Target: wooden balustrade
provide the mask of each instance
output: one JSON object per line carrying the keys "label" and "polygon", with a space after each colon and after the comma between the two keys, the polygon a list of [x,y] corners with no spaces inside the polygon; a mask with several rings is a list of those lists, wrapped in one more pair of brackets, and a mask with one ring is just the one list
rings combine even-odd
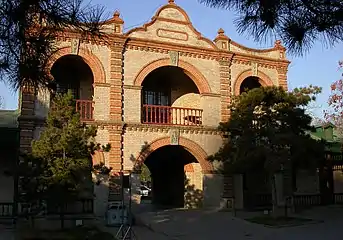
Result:
{"label": "wooden balustrade", "polygon": [[143,123],[148,124],[174,125],[200,126],[202,125],[202,118],[203,110],[201,109],[185,108],[165,106],[149,105],[143,105],[142,120]]}
{"label": "wooden balustrade", "polygon": [[93,115],[94,106],[94,102],[90,100],[76,100],[76,109],[78,113],[79,111],[80,116],[80,120],[83,121],[90,121],[94,120]]}

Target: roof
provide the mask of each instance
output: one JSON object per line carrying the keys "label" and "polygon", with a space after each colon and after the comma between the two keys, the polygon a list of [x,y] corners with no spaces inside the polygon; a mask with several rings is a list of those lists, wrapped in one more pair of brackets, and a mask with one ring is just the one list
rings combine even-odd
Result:
{"label": "roof", "polygon": [[19,111],[17,110],[0,110],[0,128],[16,128],[18,127],[18,123],[17,119],[19,115]]}

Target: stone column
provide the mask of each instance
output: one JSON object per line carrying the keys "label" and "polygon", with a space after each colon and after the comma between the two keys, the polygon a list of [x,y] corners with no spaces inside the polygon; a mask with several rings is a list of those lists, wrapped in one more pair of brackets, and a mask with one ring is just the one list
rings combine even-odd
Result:
{"label": "stone column", "polygon": [[221,100],[221,96],[218,94],[202,94],[201,97],[201,109],[203,109],[202,124],[204,126],[214,127],[218,127],[218,119],[220,119],[220,114],[221,106],[220,104]]}
{"label": "stone column", "polygon": [[142,106],[141,97],[142,87],[138,86],[124,85],[124,121],[127,123],[141,123],[142,110]]}
{"label": "stone column", "polygon": [[108,83],[95,83],[93,84],[94,88],[94,95],[93,99],[94,103],[94,110],[93,114],[95,122],[96,121],[106,121],[110,120],[110,97],[111,85]]}
{"label": "stone column", "polygon": [[234,185],[234,191],[235,205],[235,209],[243,209],[244,207],[244,199],[243,182],[243,175],[241,174],[236,174],[238,175],[234,175],[234,181],[233,179]]}
{"label": "stone column", "polygon": [[204,208],[219,208],[222,199],[223,181],[223,176],[222,174],[212,173],[204,173],[203,176],[203,193],[204,197],[203,204]]}
{"label": "stone column", "polygon": [[94,215],[100,218],[104,217],[106,213],[108,204],[109,184],[109,178],[110,177],[99,174],[95,173],[96,174],[91,174],[93,175],[94,189],[94,203],[93,201],[94,209]]}

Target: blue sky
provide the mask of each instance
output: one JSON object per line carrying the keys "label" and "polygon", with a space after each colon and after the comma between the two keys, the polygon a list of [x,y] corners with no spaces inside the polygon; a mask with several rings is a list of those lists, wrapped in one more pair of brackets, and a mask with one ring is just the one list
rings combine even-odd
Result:
{"label": "blue sky", "polygon": [[[330,84],[341,77],[341,73],[338,69],[338,61],[343,58],[343,43],[339,44],[334,47],[327,48],[318,42],[309,52],[306,56],[300,57],[287,56],[292,63],[289,68],[288,79],[290,89],[300,86],[305,86],[311,84],[323,87],[323,93],[318,97],[316,105],[319,107],[314,110],[317,115],[322,115],[323,109],[327,108],[327,100],[330,93]],[[248,47],[257,48],[269,47],[273,45],[274,40],[264,43],[257,43],[247,36],[238,34],[234,25],[235,13],[227,10],[219,10],[209,8],[201,4],[196,0],[175,0],[175,2],[183,8],[189,15],[192,22],[196,29],[209,39],[214,39],[219,28],[223,28],[228,36],[235,41]],[[93,0],[94,3],[98,3],[106,7],[106,11],[110,17],[116,9],[120,11],[122,17],[125,22],[125,31],[141,25],[150,20],[157,10],[160,7],[168,2],[168,0],[150,0],[146,1],[136,0]],[[4,104],[6,109],[17,109],[17,94],[7,87],[4,83],[0,83],[0,94],[4,99]]]}

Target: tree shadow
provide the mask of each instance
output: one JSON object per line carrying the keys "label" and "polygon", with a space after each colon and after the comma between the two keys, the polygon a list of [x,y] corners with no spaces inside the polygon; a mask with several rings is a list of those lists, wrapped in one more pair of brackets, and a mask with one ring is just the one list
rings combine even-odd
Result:
{"label": "tree shadow", "polygon": [[185,187],[184,204],[185,208],[190,209],[197,209],[202,207],[203,205],[203,190],[197,189],[195,185],[194,184],[190,184],[190,179],[187,178],[186,171],[185,173]]}

